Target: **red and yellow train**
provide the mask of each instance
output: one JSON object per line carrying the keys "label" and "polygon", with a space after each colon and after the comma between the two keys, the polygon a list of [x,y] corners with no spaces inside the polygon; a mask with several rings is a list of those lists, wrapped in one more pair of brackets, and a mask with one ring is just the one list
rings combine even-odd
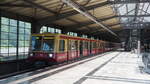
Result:
{"label": "red and yellow train", "polygon": [[60,34],[45,33],[41,34],[33,34],[31,37],[31,44],[29,56],[28,60],[32,62],[36,62],[38,61],[50,63],[59,63],[64,62],[70,60],[77,59],[86,56],[93,55],[109,51],[115,48],[117,48],[119,47],[117,43],[112,43],[100,40],[93,40],[86,38],[77,37],[66,35]]}

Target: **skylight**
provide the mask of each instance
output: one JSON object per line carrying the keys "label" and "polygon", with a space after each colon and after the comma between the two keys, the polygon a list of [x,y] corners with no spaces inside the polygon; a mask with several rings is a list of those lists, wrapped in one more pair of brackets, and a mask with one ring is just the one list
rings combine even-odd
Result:
{"label": "skylight", "polygon": [[[120,4],[113,4],[112,6],[117,14],[120,20],[120,23],[123,23],[123,25],[131,24],[138,23],[136,24],[141,23],[139,24],[146,22],[150,22],[150,3],[124,3]],[[116,1],[114,0],[109,0],[112,1]],[[139,25],[142,26],[144,25]]]}

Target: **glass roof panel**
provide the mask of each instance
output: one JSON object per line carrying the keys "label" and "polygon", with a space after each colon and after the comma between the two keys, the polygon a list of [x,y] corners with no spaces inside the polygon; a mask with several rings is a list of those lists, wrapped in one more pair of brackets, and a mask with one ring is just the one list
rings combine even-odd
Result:
{"label": "glass roof panel", "polygon": [[144,6],[143,10],[146,11],[146,10],[149,5],[149,3],[145,3]]}
{"label": "glass roof panel", "polygon": [[126,14],[126,6],[124,5],[122,6],[118,9],[121,16],[122,15]]}
{"label": "glass roof panel", "polygon": [[150,22],[150,17],[144,17],[144,22]]}
{"label": "glass roof panel", "polygon": [[[131,4],[130,2],[130,4],[126,3],[122,4],[118,4],[114,5],[114,8],[117,9],[118,13],[118,17],[119,16],[125,15],[125,17],[123,16],[124,17],[119,17],[122,24],[123,22],[125,26],[126,24],[127,23],[132,23],[130,24],[135,23],[137,23],[150,22],[150,16],[149,17],[147,16],[146,17],[144,16],[143,15],[150,15],[150,7],[150,3],[135,3]],[[126,17],[127,16],[129,15],[133,15],[132,16]],[[137,7],[138,11],[135,10]],[[138,15],[142,15],[143,16],[140,16]],[[136,13],[138,14],[135,14]]]}
{"label": "glass roof panel", "polygon": [[127,14],[129,15],[135,15],[135,11],[132,11]]}
{"label": "glass roof panel", "polygon": [[148,14],[150,14],[150,6],[147,11]]}
{"label": "glass roof panel", "polygon": [[121,23],[128,23],[129,22],[127,17],[123,18],[121,18]]}
{"label": "glass roof panel", "polygon": [[135,4],[128,4],[128,11],[131,11],[135,9]]}

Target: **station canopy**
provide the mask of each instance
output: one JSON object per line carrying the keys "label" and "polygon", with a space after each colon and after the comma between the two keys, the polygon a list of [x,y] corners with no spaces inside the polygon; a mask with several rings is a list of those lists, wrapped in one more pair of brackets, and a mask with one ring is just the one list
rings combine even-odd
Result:
{"label": "station canopy", "polygon": [[[63,28],[67,31],[78,32],[83,32],[84,34],[99,35],[100,33],[104,33],[107,31],[100,26],[83,15],[78,12],[68,5],[61,0],[1,0],[0,3],[0,9],[6,11],[21,15],[36,20],[38,24],[45,25],[56,25],[61,26],[62,30]],[[149,6],[150,6],[149,2],[150,2],[149,0],[71,0],[74,2],[79,5],[79,6],[84,8],[91,14],[95,17],[96,17],[96,20],[103,24],[107,27],[112,31],[116,33],[117,32],[124,29],[137,28],[147,28],[149,25],[150,15],[150,11]]]}

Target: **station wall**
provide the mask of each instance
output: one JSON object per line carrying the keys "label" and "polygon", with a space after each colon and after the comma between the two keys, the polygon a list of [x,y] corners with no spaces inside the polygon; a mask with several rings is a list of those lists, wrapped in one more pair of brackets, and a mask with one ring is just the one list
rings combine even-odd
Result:
{"label": "station wall", "polygon": [[27,58],[29,49],[30,38],[31,32],[31,23],[26,22],[17,20],[4,17],[0,17],[0,61],[7,61],[14,60],[23,59]]}

